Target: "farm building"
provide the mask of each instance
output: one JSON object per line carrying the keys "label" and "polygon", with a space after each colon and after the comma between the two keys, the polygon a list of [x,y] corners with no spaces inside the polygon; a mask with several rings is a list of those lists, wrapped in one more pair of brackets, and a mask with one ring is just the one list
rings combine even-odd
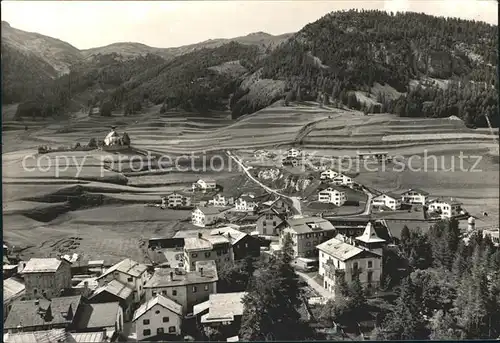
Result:
{"label": "farm building", "polygon": [[225,219],[226,211],[230,208],[224,207],[204,207],[198,206],[192,213],[191,217],[191,221],[193,225],[201,227],[209,226],[214,224],[218,221]]}
{"label": "farm building", "polygon": [[52,298],[60,295],[61,290],[71,289],[71,264],[64,259],[50,258],[31,258],[24,266],[21,272],[25,281],[26,291],[25,295],[27,299],[33,299],[43,297]]}
{"label": "farm building", "polygon": [[95,304],[101,304],[105,303],[118,302],[122,310],[124,321],[129,321],[133,313],[132,310],[134,306],[134,292],[132,288],[116,280],[112,280],[102,286],[98,287],[95,291],[89,298],[89,302]]}
{"label": "farm building", "polygon": [[116,127],[114,126],[113,126],[111,131],[107,134],[104,140],[105,147],[106,146],[120,145],[121,140],[119,135],[116,131]]}
{"label": "farm building", "polygon": [[208,201],[208,205],[216,207],[223,207],[230,206],[234,205],[235,200],[235,196],[224,192],[215,195],[212,199]]}
{"label": "farm building", "polygon": [[252,212],[256,209],[259,204],[257,200],[254,195],[248,194],[250,195],[243,195],[238,198],[235,203],[235,209],[236,211],[247,212]]}
{"label": "farm building", "polygon": [[257,219],[256,224],[256,230],[260,235],[265,236],[271,236],[278,235],[277,228],[285,219],[285,214],[278,212],[275,208],[271,208],[260,212],[260,214]]}
{"label": "farm building", "polygon": [[82,303],[82,315],[77,319],[76,326],[77,330],[90,332],[94,331],[99,332],[105,332],[105,336],[111,339],[117,337],[118,333],[123,331],[124,317],[123,310],[118,301],[108,303],[98,303],[90,304]]}
{"label": "farm building", "polygon": [[383,193],[373,198],[372,203],[373,206],[386,207],[392,210],[396,210],[401,208],[402,200],[402,199],[401,195],[389,192],[385,193]]}
{"label": "farm building", "polygon": [[357,152],[357,155],[358,159],[365,160],[370,159],[374,159],[378,161],[388,161],[392,160],[392,157],[388,154],[390,153],[383,151],[379,151],[381,152]]}
{"label": "farm building", "polygon": [[439,199],[434,199],[429,202],[428,206],[429,212],[433,212],[441,215],[441,218],[452,218],[461,215],[463,211],[461,207],[462,203],[453,198],[447,199],[441,198],[437,198]]}
{"label": "farm building", "polygon": [[22,280],[12,277],[10,278],[4,279],[3,284],[3,314],[4,318],[7,318],[8,314],[13,302],[17,300],[22,298],[25,294],[25,286]]}
{"label": "farm building", "polygon": [[337,206],[342,206],[347,200],[346,193],[343,191],[336,189],[332,187],[330,187],[323,190],[318,193],[318,201],[324,203],[331,203]]}
{"label": "farm building", "polygon": [[215,190],[217,185],[215,180],[210,178],[203,178],[205,179],[200,179],[194,183],[193,182],[192,188],[195,192],[197,190],[200,191],[208,191]]}
{"label": "farm building", "polygon": [[406,204],[417,204],[424,205],[426,204],[426,200],[429,194],[429,193],[424,191],[420,189],[409,189],[401,194],[402,198],[402,202]]}
{"label": "farm building", "polygon": [[256,238],[243,232],[238,230],[231,227],[222,227],[211,230],[211,236],[217,235],[221,235],[226,238],[231,242],[233,252],[234,260],[240,260],[250,256],[252,257],[256,257],[260,256],[260,241]]}

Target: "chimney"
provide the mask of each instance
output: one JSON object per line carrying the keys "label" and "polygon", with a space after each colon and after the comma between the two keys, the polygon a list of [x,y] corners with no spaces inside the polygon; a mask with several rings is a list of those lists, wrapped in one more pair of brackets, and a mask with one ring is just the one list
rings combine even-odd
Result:
{"label": "chimney", "polygon": [[173,281],[174,277],[174,272],[171,271],[170,274],[170,280]]}
{"label": "chimney", "polygon": [[200,275],[203,276],[204,276],[203,269],[204,268],[200,268]]}
{"label": "chimney", "polygon": [[231,235],[228,231],[228,238],[231,238]]}

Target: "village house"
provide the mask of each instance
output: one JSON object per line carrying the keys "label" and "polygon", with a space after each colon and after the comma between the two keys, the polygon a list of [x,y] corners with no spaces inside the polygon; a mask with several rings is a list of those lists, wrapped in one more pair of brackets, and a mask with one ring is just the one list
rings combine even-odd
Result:
{"label": "village house", "polygon": [[192,271],[185,271],[181,269],[163,268],[157,269],[145,286],[146,290],[146,301],[149,301],[158,295],[161,295],[170,299],[182,306],[182,312],[184,316],[192,311],[193,306],[209,299],[209,295],[217,292],[217,284],[218,278],[217,269],[213,261],[203,262],[196,263],[196,269]]}
{"label": "village house", "polygon": [[259,214],[272,210],[278,213],[286,215],[286,214],[290,213],[291,209],[292,206],[286,200],[281,197],[277,197],[279,198],[260,202],[256,210],[257,213]]}
{"label": "village house", "polygon": [[278,212],[275,208],[272,208],[262,211],[261,211],[256,222],[256,230],[259,235],[266,236],[276,236],[279,234],[277,230],[278,226],[285,220],[285,215]]}
{"label": "village house", "polygon": [[118,302],[112,302],[110,303],[104,303],[82,304],[81,315],[77,318],[76,327],[77,331],[96,332],[105,332],[105,337],[112,340],[116,338],[119,333],[123,331],[124,317],[123,309]]}
{"label": "village house", "polygon": [[322,286],[335,297],[335,286],[337,277],[344,277],[347,283],[353,281],[355,277],[359,277],[360,283],[368,288],[379,287],[382,273],[382,256],[363,248],[355,246],[352,239],[339,235],[317,246],[319,253],[319,274],[323,279]]}
{"label": "village house", "polygon": [[18,300],[13,303],[8,316],[4,324],[4,332],[14,333],[22,331],[36,331],[60,328],[69,329],[74,327],[75,319],[79,316],[81,308],[81,296],[70,296],[66,297],[56,297],[49,300],[44,298],[27,300]]}
{"label": "village house", "polygon": [[294,258],[301,257],[317,257],[316,250],[317,245],[333,237],[335,233],[335,229],[331,223],[325,219],[318,217],[312,217],[296,216],[286,220],[279,226],[280,236],[279,244],[282,248],[285,235],[290,234],[293,244]]}
{"label": "village house", "polygon": [[25,282],[26,292],[25,297],[28,299],[32,299],[40,297],[52,298],[60,295],[63,291],[71,288],[71,264],[64,259],[50,258],[31,258],[23,267],[21,273]]}
{"label": "village house", "polygon": [[286,156],[290,158],[296,158],[300,157],[301,153],[302,152],[298,149],[294,148],[290,148],[287,152]]}
{"label": "village house", "polygon": [[424,191],[420,189],[409,189],[401,194],[402,198],[402,202],[406,204],[415,204],[424,205],[426,204],[426,200],[429,195],[429,193]]}
{"label": "village house", "polygon": [[4,319],[7,318],[8,314],[13,302],[14,302],[23,298],[25,294],[25,286],[23,282],[15,277],[12,277],[7,279],[3,280],[3,315]]}
{"label": "village house", "polygon": [[260,257],[260,242],[256,238],[249,235],[243,232],[230,227],[222,227],[211,230],[211,235],[220,235],[226,238],[231,242],[234,259],[235,261],[244,259],[247,257]]}
{"label": "village house", "polygon": [[201,261],[209,261],[214,260],[218,269],[223,265],[232,263],[234,260],[232,245],[229,239],[220,235],[204,235],[200,232],[197,237],[186,237],[184,240],[184,264],[186,271],[194,270],[196,262]]}
{"label": "village house", "polygon": [[192,224],[201,227],[209,226],[217,223],[218,221],[222,221],[226,215],[227,207],[205,207],[197,206],[193,211],[191,215],[191,220]]}
{"label": "village house", "polygon": [[347,200],[346,194],[344,191],[331,187],[325,189],[320,191],[318,194],[318,201],[324,203],[331,203],[337,206],[342,206]]}
{"label": "village house", "polygon": [[258,200],[252,195],[242,195],[236,200],[235,205],[235,209],[236,211],[247,212],[251,212],[255,211],[255,210],[259,204]]}
{"label": "village house", "polygon": [[500,246],[500,236],[499,234],[500,232],[498,228],[494,229],[488,229],[482,230],[483,237],[489,236],[495,246],[498,247]]}
{"label": "village house", "polygon": [[133,322],[135,325],[136,339],[140,341],[156,336],[161,336],[167,334],[177,336],[181,334],[181,327],[183,316],[182,306],[171,299],[167,297],[158,294],[140,306],[136,311],[133,318]]}
{"label": "village house", "polygon": [[193,191],[211,191],[215,190],[217,185],[215,180],[211,178],[203,178],[205,179],[200,179],[194,183],[193,182],[192,187]]}
{"label": "village house", "polygon": [[129,287],[117,280],[113,280],[98,288],[91,295],[89,298],[89,302],[93,304],[105,304],[114,302],[118,302],[122,310],[124,321],[129,321],[132,317],[134,306],[134,293],[131,287]]}
{"label": "village house", "polygon": [[458,216],[462,214],[462,209],[461,207],[462,203],[452,198],[448,199],[438,198],[440,199],[435,199],[430,202],[428,206],[428,211],[432,213],[432,212],[440,214],[443,219],[447,218],[448,219]]}
{"label": "village house", "polygon": [[346,175],[342,174],[339,174],[332,179],[331,178],[331,183],[338,186],[342,185],[343,186],[351,187],[353,186],[353,182],[352,178]]}
{"label": "village house", "polygon": [[132,289],[135,303],[140,303],[144,295],[143,285],[145,284],[149,277],[146,266],[137,262],[127,258],[106,270],[102,275],[97,278],[100,287],[113,280],[119,281],[122,284]]}
{"label": "village house", "polygon": [[212,199],[208,201],[208,205],[216,207],[225,207],[234,205],[235,200],[235,196],[222,192],[224,193],[219,193],[215,195]]}
{"label": "village house", "polygon": [[180,192],[174,192],[162,198],[162,202],[161,207],[164,208],[182,208],[191,207],[191,196],[189,195],[184,194]]}
{"label": "village house", "polygon": [[326,171],[321,172],[320,177],[321,180],[332,180],[336,177],[339,176],[339,173],[331,169],[324,170]]}
{"label": "village house", "polygon": [[385,193],[383,193],[377,196],[372,199],[372,205],[375,206],[382,207],[386,207],[392,210],[396,210],[401,208],[402,200],[402,199],[401,195],[389,192]]}
{"label": "village house", "polygon": [[238,334],[244,309],[243,298],[248,292],[236,292],[232,293],[223,293],[211,294],[208,301],[195,305],[193,309],[193,313],[197,318],[198,322],[204,327],[210,327],[219,330],[224,338],[227,338]]}

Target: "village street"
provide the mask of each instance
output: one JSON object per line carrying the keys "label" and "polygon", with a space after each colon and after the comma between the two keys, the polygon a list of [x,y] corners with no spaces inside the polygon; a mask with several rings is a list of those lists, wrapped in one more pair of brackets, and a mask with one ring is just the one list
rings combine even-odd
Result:
{"label": "village street", "polygon": [[240,158],[235,155],[234,155],[229,151],[227,151],[228,156],[241,166],[241,167],[249,178],[256,183],[262,187],[266,191],[288,199],[292,201],[294,207],[298,215],[302,213],[301,209],[301,205],[299,199],[296,197],[291,197],[280,193],[275,190],[272,189],[260,182],[260,181],[253,177],[249,171],[252,168],[246,166],[241,162]]}

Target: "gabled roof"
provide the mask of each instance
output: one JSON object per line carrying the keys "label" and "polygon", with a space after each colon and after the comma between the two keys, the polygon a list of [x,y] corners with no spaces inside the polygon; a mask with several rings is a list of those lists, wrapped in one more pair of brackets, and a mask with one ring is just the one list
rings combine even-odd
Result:
{"label": "gabled roof", "polygon": [[196,209],[201,211],[203,214],[208,215],[212,215],[219,214],[225,211],[231,207],[213,207],[209,206],[205,207],[201,206],[198,206]]}
{"label": "gabled roof", "polygon": [[112,280],[103,286],[98,288],[90,298],[91,299],[95,298],[95,297],[103,292],[107,292],[120,298],[123,300],[125,300],[131,295],[133,291],[131,288],[124,284],[116,280]]}
{"label": "gabled roof", "polygon": [[434,199],[429,203],[446,203],[450,205],[459,205],[463,204],[459,201],[453,198],[447,198],[442,197]]}
{"label": "gabled roof", "polygon": [[[176,274],[175,269],[165,268],[157,269],[154,273],[150,280],[148,280],[144,288],[151,288],[172,287],[217,282],[218,280],[217,269],[214,262],[212,261],[203,261],[204,263],[199,263],[202,261],[197,261],[196,266],[197,270],[186,272],[184,271],[180,274]],[[203,273],[198,269],[203,266]],[[213,262],[209,264],[208,262]]]}
{"label": "gabled roof", "polygon": [[182,315],[182,305],[181,305],[170,299],[159,294],[156,297],[143,304],[137,309],[135,313],[132,321],[134,322],[150,310],[156,305],[158,305],[180,316]]}
{"label": "gabled roof", "polygon": [[296,216],[285,220],[286,224],[290,227],[290,229],[299,234],[314,232],[319,231],[330,231],[335,229],[331,223],[327,220],[319,217],[300,216]]}
{"label": "gabled roof", "polygon": [[336,237],[324,242],[317,246],[317,249],[337,259],[342,261],[346,261],[362,254],[368,254],[376,256],[379,256],[369,251],[355,246],[342,241],[339,237],[340,235]]}
{"label": "gabled roof", "polygon": [[87,304],[83,304],[83,311],[82,311],[77,324],[78,329],[92,329],[109,327],[113,327],[117,318],[117,315],[120,310],[120,306],[119,302],[111,302],[109,303]]}
{"label": "gabled roof", "polygon": [[247,236],[247,234],[243,232],[230,227],[223,227],[219,228],[216,228],[212,230],[210,234],[213,236],[214,235],[221,235],[231,241],[232,246],[233,245],[240,241],[242,239]]}
{"label": "gabled roof", "polygon": [[[56,343],[60,342],[69,343],[81,342],[74,339],[73,334],[71,334],[66,332],[65,329],[54,329],[48,330],[26,332],[8,333],[4,334],[4,343],[32,343],[36,342],[43,343]],[[102,336],[101,340],[93,341],[87,340],[84,342],[103,342]]]}
{"label": "gabled roof", "polygon": [[25,292],[25,284],[20,281],[21,280],[17,280],[14,278],[8,278],[3,281],[3,299],[4,303],[8,302],[9,301],[13,298]]}
{"label": "gabled roof", "polygon": [[429,193],[423,190],[415,188],[411,188],[401,194],[404,195],[410,192],[415,192],[421,195],[428,196],[429,194]]}
{"label": "gabled roof", "polygon": [[19,301],[15,301],[4,324],[4,329],[15,329],[19,327],[40,327],[48,325],[68,325],[72,323],[76,312],[81,303],[81,295],[73,296],[54,298],[50,300],[44,299]]}
{"label": "gabled roof", "polygon": [[212,178],[204,177],[199,179],[198,179],[197,183],[199,181],[204,181],[206,183],[216,183],[216,180]]}
{"label": "gabled roof", "polygon": [[133,277],[140,277],[147,270],[147,266],[139,263],[128,258],[127,258],[107,269],[102,275],[97,278],[101,279],[112,273],[116,271],[129,275]]}
{"label": "gabled roof", "polygon": [[372,223],[370,222],[369,221],[362,235],[355,238],[358,240],[365,243],[381,243],[385,242],[385,240],[379,237]]}
{"label": "gabled roof", "polygon": [[242,301],[243,297],[248,293],[245,292],[236,292],[232,293],[224,293],[210,294],[208,302],[208,313],[202,316],[202,323],[215,322],[226,321],[230,321],[234,320],[234,317],[243,315],[244,305]]}
{"label": "gabled roof", "polygon": [[30,273],[41,273],[56,272],[62,262],[60,259],[54,258],[31,258],[26,264],[22,272],[23,274]]}

